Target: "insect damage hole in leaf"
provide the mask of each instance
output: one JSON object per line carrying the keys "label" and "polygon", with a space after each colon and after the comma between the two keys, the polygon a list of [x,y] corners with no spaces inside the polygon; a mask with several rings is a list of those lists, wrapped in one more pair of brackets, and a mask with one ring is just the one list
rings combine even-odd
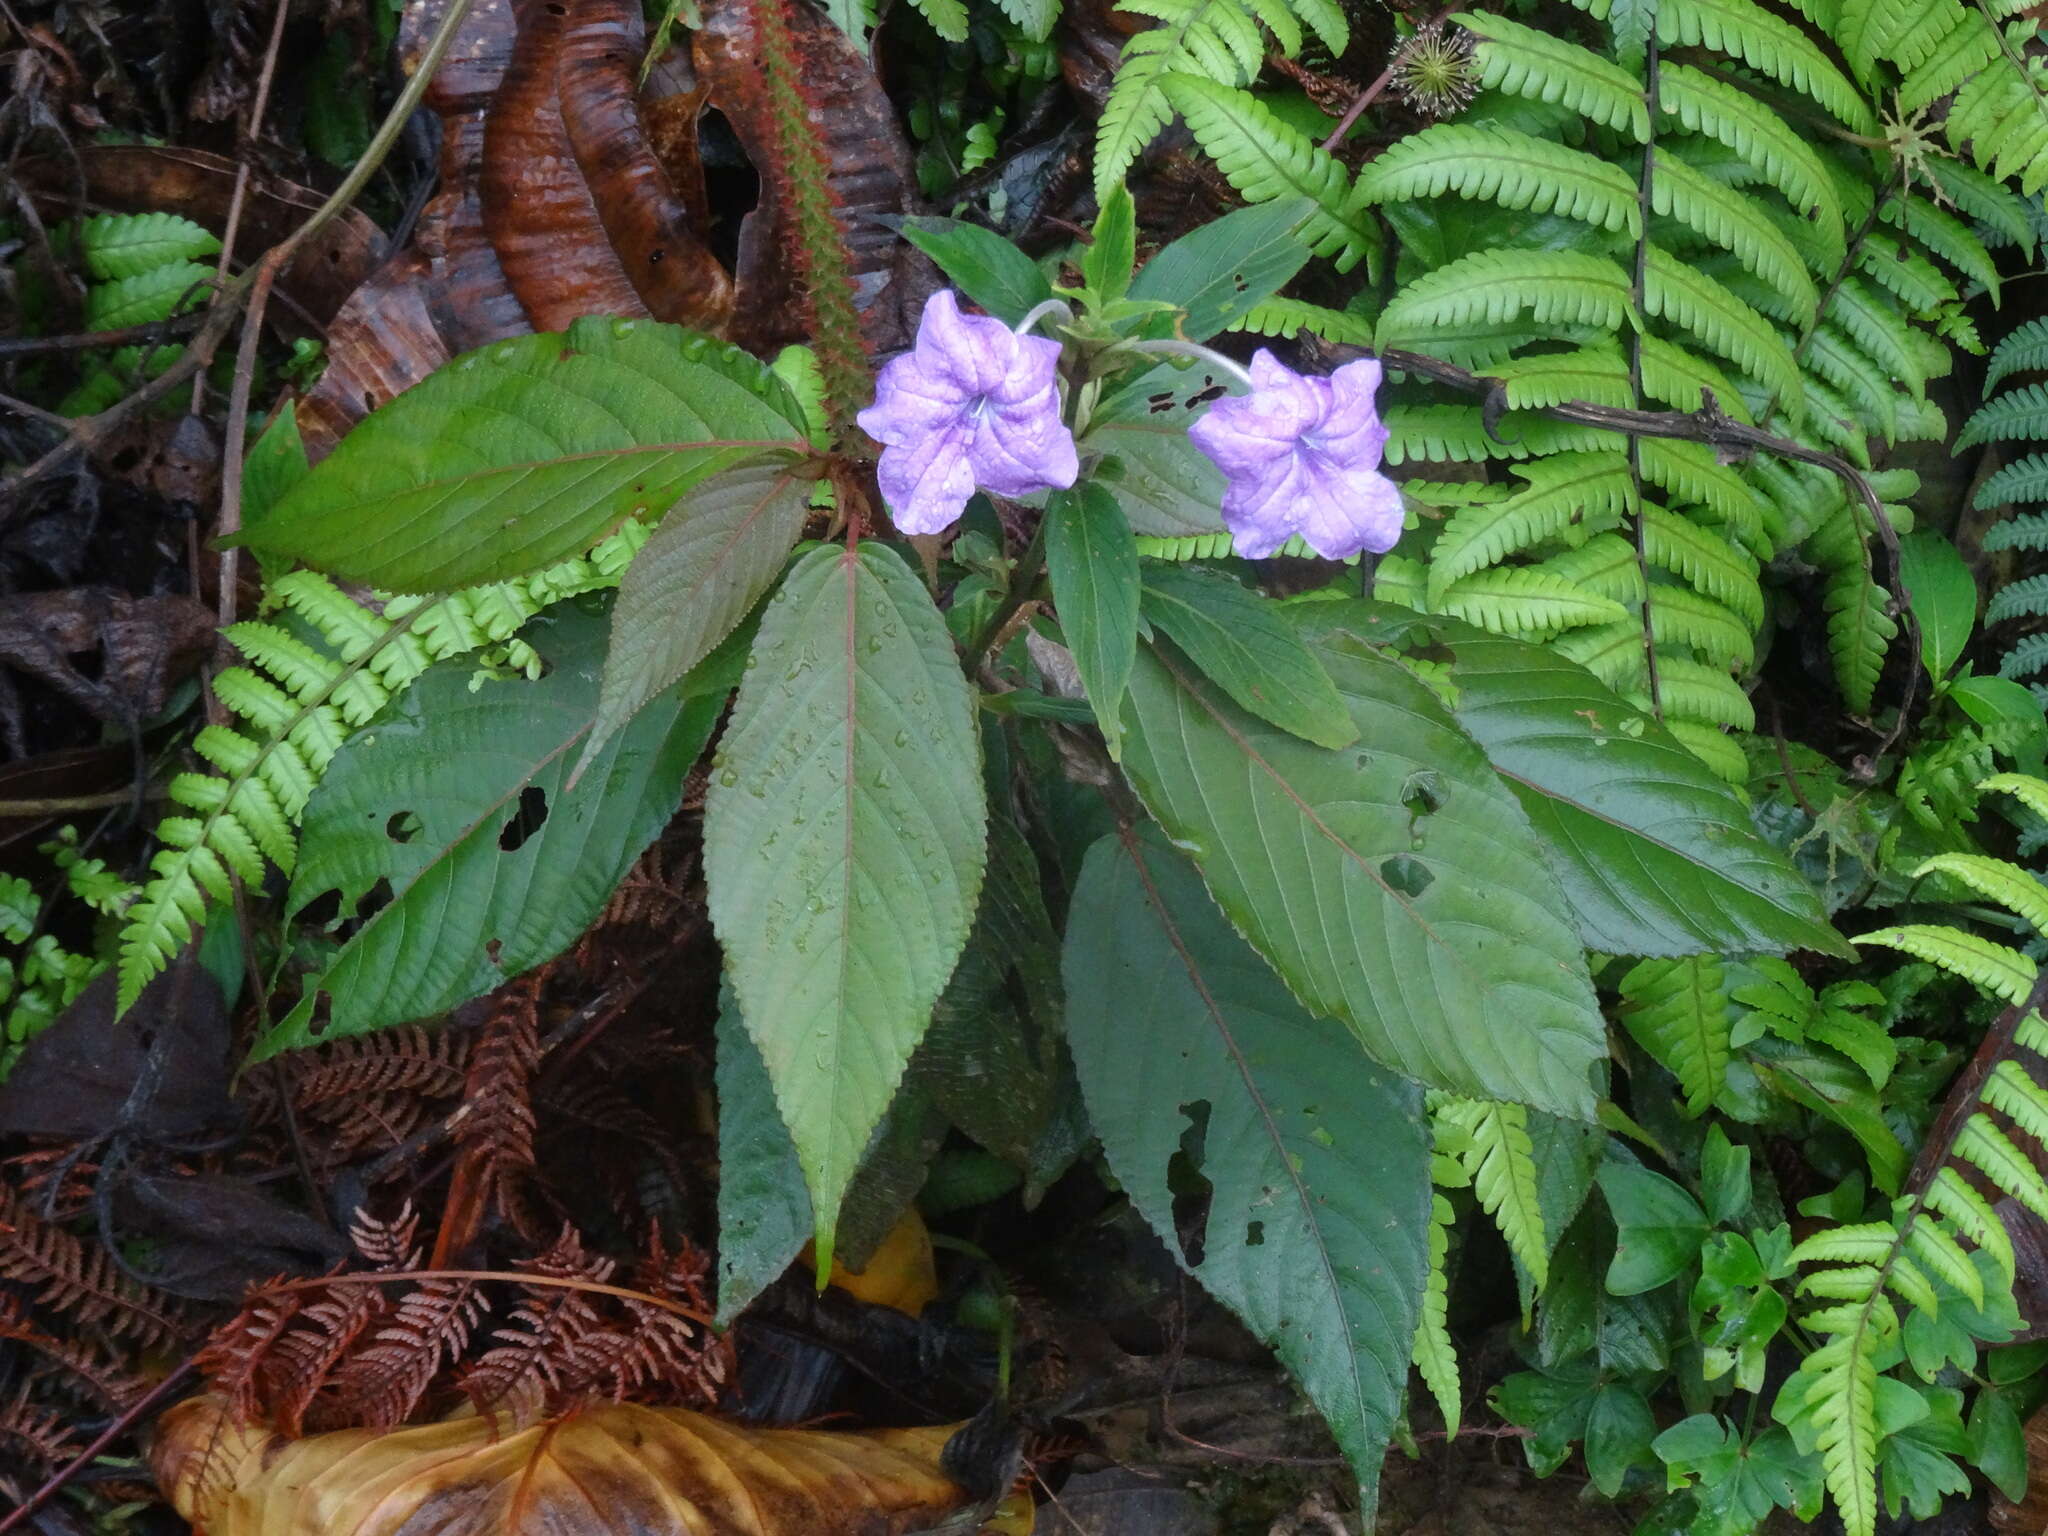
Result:
{"label": "insect damage hole in leaf", "polygon": [[528,785],[520,791],[518,809],[505,824],[498,839],[500,849],[508,853],[517,851],[537,832],[546,821],[549,811],[546,791],[537,785]]}

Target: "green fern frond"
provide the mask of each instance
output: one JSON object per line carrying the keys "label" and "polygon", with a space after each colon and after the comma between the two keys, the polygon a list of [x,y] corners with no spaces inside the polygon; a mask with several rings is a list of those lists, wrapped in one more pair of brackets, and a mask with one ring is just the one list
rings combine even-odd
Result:
{"label": "green fern frond", "polygon": [[1620,604],[1576,588],[1559,577],[1537,569],[1496,567],[1466,576],[1446,589],[1435,609],[1493,632],[1539,640],[1567,628],[1611,623],[1626,618],[1626,611]]}
{"label": "green fern frond", "polygon": [[1447,588],[1456,580],[1578,527],[1590,532],[1615,524],[1632,507],[1634,491],[1627,458],[1618,452],[1555,454],[1519,471],[1527,483],[1521,492],[1501,503],[1464,509],[1453,515],[1439,535],[1430,562],[1430,597],[1433,605],[1442,602]]}
{"label": "green fern frond", "polygon": [[1876,133],[1877,121],[1865,97],[1797,27],[1748,0],[1659,0],[1655,13],[1659,41],[1666,47],[1704,46],[1743,60],[1753,69],[1803,94],[1858,133]]}
{"label": "green fern frond", "polygon": [[1814,372],[1841,391],[1836,409],[1854,413],[1852,418],[1892,442],[1899,436],[1898,398],[1888,375],[1834,326],[1823,323],[1807,338],[1807,362]]}
{"label": "green fern frond", "polygon": [[[2039,500],[2048,489],[2048,455],[2037,454],[2006,468],[1986,481],[1975,504],[1979,510],[1994,508],[2016,499]],[[1980,547],[1989,553],[2017,550],[2036,552],[2048,551],[2048,511],[2014,515],[1995,524],[1985,534]],[[2022,498],[2007,494],[2016,490],[2032,493]],[[2010,475],[2018,469],[2025,473]]]}
{"label": "green fern frond", "polygon": [[1444,1419],[1446,1434],[1455,1438],[1461,1423],[1462,1394],[1455,1348],[1448,1332],[1448,1285],[1447,1266],[1450,1229],[1454,1216],[1450,1202],[1441,1194],[1433,1194],[1428,1237],[1429,1265],[1419,1313],[1413,1355],[1415,1366]]}
{"label": "green fern frond", "polygon": [[1845,277],[1836,287],[1828,302],[1826,318],[1852,337],[1870,358],[1918,396],[1925,393],[1926,375],[1921,363],[1914,331],[1891,304],[1855,277]]}
{"label": "green fern frond", "polygon": [[1753,425],[1755,421],[1740,393],[1715,364],[1663,338],[1645,335],[1642,339],[1643,392],[1651,399],[1683,411],[1696,411],[1704,406],[1704,391],[1711,391],[1718,406],[1732,418]]}
{"label": "green fern frond", "polygon": [[1524,1107],[1520,1104],[1469,1099],[1446,1094],[1431,1095],[1432,1114],[1463,1133],[1456,1139],[1456,1154],[1481,1205],[1498,1229],[1539,1292],[1547,1282],[1549,1250],[1540,1203],[1538,1175]]}
{"label": "green fern frond", "polygon": [[2048,890],[2030,875],[2007,861],[1983,855],[1948,853],[1925,859],[1914,871],[1915,880],[1937,873],[1946,875],[2015,914],[2041,934],[2048,934]]}
{"label": "green fern frond", "polygon": [[1899,41],[1929,8],[1925,0],[1842,0],[1839,13],[1829,30],[1858,77],[1868,84],[1872,83],[1874,66],[1879,60],[1895,62],[1898,68],[1909,67],[1898,60]]}
{"label": "green fern frond", "polygon": [[1755,708],[1750,698],[1728,673],[1675,653],[1662,653],[1657,658],[1657,693],[1654,701],[1647,687],[1647,675],[1641,689],[1632,688],[1624,695],[1646,713],[1653,713],[1652,703],[1661,707],[1668,723],[1683,721],[1747,732],[1755,728]]}
{"label": "green fern frond", "polygon": [[1906,69],[1898,95],[1898,110],[1903,114],[1916,114],[1951,94],[1969,78],[1976,76],[2001,57],[1999,39],[1992,25],[1975,11],[1965,8],[1954,24],[1936,38],[1920,60]]}
{"label": "green fern frond", "polygon": [[1974,1245],[1991,1255],[2001,1268],[2009,1285],[2015,1273],[2015,1256],[2009,1233],[1990,1202],[1953,1165],[1945,1164],[1937,1172],[1922,1197],[1924,1205],[1947,1220]]}
{"label": "green fern frond", "polygon": [[1620,984],[1621,1021],[1643,1049],[1677,1078],[1689,1116],[1704,1113],[1721,1091],[1730,1061],[1732,1019],[1725,966],[1718,955],[1707,954],[1670,959],[1643,960],[1625,974]]}
{"label": "green fern frond", "polygon": [[[1530,568],[1554,575],[1589,592],[1625,605],[1640,603],[1644,590],[1644,580],[1633,544],[1614,533],[1598,533],[1577,548],[1558,553]],[[1559,644],[1561,649],[1567,644],[1598,631],[1584,631]],[[1631,621],[1625,624],[1640,645],[1640,628]]]}
{"label": "green fern frond", "polygon": [[1653,504],[1645,503],[1641,511],[1644,554],[1652,565],[1683,578],[1700,593],[1724,605],[1753,630],[1761,628],[1765,612],[1754,559],[1710,529]]}
{"label": "green fern frond", "polygon": [[1857,944],[1875,944],[1901,951],[1942,968],[2016,1007],[2024,1001],[2036,980],[2036,963],[2012,948],[1961,930],[1940,925],[1912,924],[1883,929],[1857,936]]}
{"label": "green fern frond", "polygon": [[1703,508],[1722,523],[1742,545],[1761,556],[1768,554],[1762,501],[1739,473],[1716,461],[1711,450],[1702,444],[1676,439],[1643,438],[1638,445],[1639,464],[1645,482],[1668,492],[1673,503]]}
{"label": "green fern frond", "polygon": [[[1352,203],[1343,165],[1247,92],[1192,74],[1166,73],[1156,85],[1233,187],[1251,203],[1306,196],[1314,206],[1297,234],[1318,254],[1331,258],[1338,272],[1349,271],[1379,238],[1371,220]],[[1212,10],[1232,0],[1206,0],[1203,10]],[[1130,48],[1164,29],[1134,36]],[[1121,89],[1125,76],[1120,71],[1116,85]]]}
{"label": "green fern frond", "polygon": [[1968,419],[1954,445],[1958,451],[1990,441],[2048,440],[2048,383],[2035,383],[2014,390],[1989,402]]}
{"label": "green fern frond", "polygon": [[133,278],[165,265],[193,262],[219,252],[219,240],[202,226],[171,212],[157,212],[141,214],[100,214],[83,219],[77,227],[79,245],[89,273],[101,282]]}
{"label": "green fern frond", "polygon": [[1385,451],[1387,464],[1398,466],[1409,462],[1466,463],[1537,458],[1560,452],[1618,449],[1625,444],[1619,433],[1530,414],[1507,413],[1488,431],[1481,407],[1462,405],[1388,406],[1383,418],[1389,434]]}
{"label": "green fern frond", "polygon": [[170,800],[197,816],[171,815],[157,829],[162,844],[140,897],[127,913],[120,940],[118,1005],[124,1011],[188,941],[211,904],[228,899],[231,874],[248,885],[262,882],[266,861],[289,873],[296,855],[295,822],[346,737],[435,661],[510,642],[507,662],[527,664],[513,636],[539,609],[574,593],[613,585],[648,531],[634,522],[586,556],[526,579],[429,599],[393,599],[378,614],[314,572],[295,571],[273,583],[272,592],[329,650],[327,655],[277,625],[251,621],[228,631],[250,665],[224,669],[215,680],[216,697],[238,718],[236,726],[208,725],[194,738],[193,749],[214,771],[178,774],[167,787]]}
{"label": "green fern frond", "polygon": [[1931,253],[1987,289],[1995,305],[1999,300],[1999,277],[1994,259],[1981,241],[1960,220],[1921,197],[1888,198],[1879,210],[1882,220],[1904,230]]}
{"label": "green fern frond", "polygon": [[1686,587],[1664,585],[1654,588],[1650,595],[1650,630],[1657,645],[1689,645],[1714,665],[1746,669],[1754,662],[1754,639],[1751,627],[1729,608]]}
{"label": "green fern frond", "polygon": [[2008,793],[2037,816],[2048,818],[2048,782],[2031,775],[2009,772],[1990,776],[1976,786],[1981,793]]}
{"label": "green fern frond", "polygon": [[1489,372],[1506,384],[1506,402],[1513,409],[1540,409],[1572,400],[1623,408],[1634,403],[1627,362],[1617,346],[1605,344],[1565,352],[1542,354],[1495,365]]}
{"label": "green fern frond", "polygon": [[2004,182],[1958,160],[1932,156],[1926,163],[1926,172],[1958,212],[2019,246],[2030,257],[2035,247],[2035,228],[2028,201],[2012,191]]}
{"label": "green fern frond", "polygon": [[2048,371],[2048,317],[2038,317],[2017,327],[1999,342],[1988,359],[1983,390],[1987,395],[2013,373]]}
{"label": "green fern frond", "polygon": [[1305,331],[1330,342],[1370,347],[1373,333],[1372,323],[1358,315],[1291,298],[1277,297],[1265,300],[1231,322],[1225,329],[1235,332],[1290,339]]}
{"label": "green fern frond", "polygon": [[1595,156],[1500,125],[1444,123],[1403,138],[1365,166],[1355,185],[1359,205],[1441,197],[1448,193],[1518,211],[1557,214],[1633,237],[1641,233],[1637,187],[1622,168]]}
{"label": "green fern frond", "polygon": [[1998,57],[1961,83],[1943,121],[1943,131],[1952,147],[1969,154],[1976,164],[2000,180],[2017,180],[2022,192],[2032,196],[2048,181],[2048,107],[2042,102],[2043,86],[2032,60],[2011,56],[2001,47]]}
{"label": "green fern frond", "polygon": [[1784,296],[1796,321],[1802,325],[1812,323],[1820,297],[1796,248],[1776,227],[1755,213],[1753,201],[1739,191],[1707,178],[1676,155],[1657,152],[1650,184],[1653,209],[1734,255],[1750,272]]}
{"label": "green fern frond", "polygon": [[[1992,596],[1986,606],[1985,621],[1987,625],[2005,622],[2018,618],[2048,616],[2048,573],[2042,573],[2008,584]],[[2048,636],[2029,636],[2017,644],[2013,654],[2018,654],[2019,648],[2035,641],[2048,640]],[[2030,665],[2017,670],[2032,670]],[[2043,652],[2044,659],[2048,659],[2048,652]]]}
{"label": "green fern frond", "polygon": [[1857,253],[1857,270],[1896,296],[1916,316],[1928,316],[1944,305],[1956,304],[1961,296],[1955,284],[1916,250],[1873,229],[1865,234]]}
{"label": "green fern frond", "polygon": [[1888,614],[1889,594],[1873,580],[1866,566],[1855,562],[1838,569],[1825,584],[1823,599],[1828,618],[1827,634],[1838,686],[1850,711],[1860,714],[1871,709],[1887,649],[1897,633],[1897,622]]}
{"label": "green fern frond", "polygon": [[1609,334],[1620,330],[1631,312],[1629,275],[1609,258],[1571,251],[1481,250],[1463,256],[1409,283],[1389,302],[1376,330],[1379,350],[1401,347],[1427,352],[1435,329],[1478,321],[1493,324],[1527,319],[1536,326],[1589,325]]}
{"label": "green fern frond", "polygon": [[1753,166],[1764,179],[1779,190],[1796,209],[1814,219],[1814,234],[1835,254],[1845,249],[1841,208],[1833,180],[1812,148],[1777,113],[1731,86],[1687,65],[1665,62],[1659,70],[1659,110],[1676,117],[1685,128],[1718,141]]}
{"label": "green fern frond", "polygon": [[1549,32],[1535,29],[1496,14],[1460,12],[1449,19],[1476,38],[1475,61],[1484,88],[1564,107],[1596,123],[1629,134],[1639,142],[1649,137],[1648,113],[1642,84],[1631,73],[1604,57]]}
{"label": "green fern frond", "polygon": [[1799,367],[1776,328],[1696,266],[1682,262],[1654,244],[1647,247],[1643,303],[1649,314],[1666,318],[1739,367],[1797,412],[1803,399]]}
{"label": "green fern frond", "polygon": [[204,301],[215,275],[214,269],[187,259],[144,268],[133,275],[90,287],[86,295],[85,320],[91,330],[114,330],[155,323]]}

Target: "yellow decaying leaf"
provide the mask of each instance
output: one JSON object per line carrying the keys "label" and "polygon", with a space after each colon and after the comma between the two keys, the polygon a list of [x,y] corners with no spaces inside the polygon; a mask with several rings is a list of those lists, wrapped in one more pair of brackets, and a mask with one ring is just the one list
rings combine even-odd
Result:
{"label": "yellow decaying leaf", "polygon": [[[890,1231],[860,1272],[849,1271],[835,1259],[828,1282],[863,1301],[892,1308],[914,1318],[938,1295],[935,1257],[929,1231],[913,1205]],[[815,1271],[815,1255],[808,1243],[799,1255],[801,1262]]]}
{"label": "yellow decaying leaf", "polygon": [[504,1420],[467,1414],[394,1431],[344,1430],[288,1441],[263,1425],[235,1426],[213,1397],[194,1397],[170,1409],[159,1424],[150,1459],[158,1484],[179,1512],[208,1536],[895,1536],[926,1528],[969,1503],[969,1496],[939,1469],[939,1453],[956,1426],[848,1433],[754,1428],[684,1410],[606,1403],[519,1431]]}

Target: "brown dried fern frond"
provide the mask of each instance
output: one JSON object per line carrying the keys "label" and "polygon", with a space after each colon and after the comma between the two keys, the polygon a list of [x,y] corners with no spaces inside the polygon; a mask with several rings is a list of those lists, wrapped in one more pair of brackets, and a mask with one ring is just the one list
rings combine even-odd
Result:
{"label": "brown dried fern frond", "polygon": [[[605,1354],[604,1346],[584,1342],[605,1328],[596,1295],[574,1287],[529,1287],[503,1326],[490,1334],[497,1343],[462,1374],[461,1388],[481,1412],[510,1411],[518,1422],[527,1423],[545,1413],[550,1404],[571,1396],[585,1384],[584,1376]],[[518,1263],[518,1269],[553,1279],[608,1283],[616,1267],[611,1259],[587,1253],[574,1229],[566,1225],[554,1245],[540,1257]]]}
{"label": "brown dried fern frond", "polygon": [[474,1163],[474,1171],[486,1194],[504,1205],[507,1186],[531,1175],[535,1167],[532,1080],[542,1058],[538,1021],[545,971],[533,972],[502,989],[471,1055],[464,1097],[464,1112],[454,1125],[455,1139]]}
{"label": "brown dried fern frond", "polygon": [[66,1381],[77,1383],[95,1401],[117,1412],[133,1404],[148,1390],[144,1382],[120,1367],[87,1341],[56,1337],[35,1324],[17,1297],[0,1295],[0,1339],[21,1343],[58,1367]]}
{"label": "brown dried fern frond", "polygon": [[319,1047],[291,1076],[293,1101],[301,1113],[317,1112],[324,1107],[374,1094],[405,1093],[430,1098],[455,1098],[463,1092],[470,1040],[465,1033],[409,1027],[346,1038]]}
{"label": "brown dried fern frond", "polygon": [[41,1219],[26,1196],[0,1185],[0,1277],[32,1288],[32,1303],[84,1325],[94,1325],[144,1346],[167,1345],[187,1334],[191,1326],[179,1302],[123,1274],[103,1247]]}
{"label": "brown dried fern frond", "polygon": [[39,1464],[52,1470],[67,1465],[76,1458],[83,1446],[57,1411],[31,1404],[25,1390],[11,1401],[0,1402],[0,1465]]}
{"label": "brown dried fern frond", "polygon": [[348,1411],[331,1378],[333,1373],[376,1322],[389,1311],[391,1302],[379,1285],[350,1284],[322,1290],[301,1310],[295,1325],[281,1336],[273,1353],[275,1366],[268,1392],[268,1415],[283,1433],[295,1437],[310,1429],[342,1427],[348,1423]]}
{"label": "brown dried fern frond", "polygon": [[351,1241],[364,1261],[377,1269],[394,1270],[416,1268],[421,1257],[417,1241],[418,1216],[409,1199],[391,1221],[380,1221],[364,1208],[356,1209],[350,1228]]}
{"label": "brown dried fern frond", "polygon": [[353,1421],[376,1428],[393,1428],[408,1421],[428,1399],[444,1368],[456,1365],[467,1349],[474,1331],[489,1311],[489,1300],[477,1282],[466,1279],[431,1278],[419,1282],[376,1327],[369,1343],[350,1354],[333,1374],[334,1393]]}
{"label": "brown dried fern frond", "polygon": [[249,1299],[234,1317],[214,1330],[195,1362],[210,1391],[220,1397],[237,1420],[248,1421],[263,1416],[268,1406],[270,1379],[276,1367],[273,1353],[310,1299],[306,1293],[279,1289],[288,1277],[281,1276],[252,1290]]}

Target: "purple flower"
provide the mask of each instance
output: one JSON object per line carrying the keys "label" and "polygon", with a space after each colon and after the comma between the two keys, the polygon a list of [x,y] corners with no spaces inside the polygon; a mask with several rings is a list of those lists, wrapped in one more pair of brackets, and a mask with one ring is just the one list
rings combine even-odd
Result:
{"label": "purple flower", "polygon": [[1365,549],[1384,553],[1402,533],[1404,513],[1398,486],[1378,470],[1388,435],[1373,401],[1382,376],[1380,363],[1370,359],[1348,363],[1326,378],[1297,375],[1261,348],[1251,362],[1252,393],[1217,400],[1189,430],[1194,443],[1219,467],[1228,483],[1221,510],[1237,553],[1250,559],[1270,556],[1296,534],[1326,558],[1347,558]]}
{"label": "purple flower", "polygon": [[859,425],[885,447],[879,462],[878,484],[900,531],[910,534],[937,534],[957,520],[976,486],[1008,497],[1072,486],[1079,470],[1073,435],[1061,419],[1057,377],[1060,344],[1050,339],[1019,335],[996,318],[963,315],[950,289],[933,294],[924,310],[913,350],[890,361],[878,375],[876,402],[858,414]]}

